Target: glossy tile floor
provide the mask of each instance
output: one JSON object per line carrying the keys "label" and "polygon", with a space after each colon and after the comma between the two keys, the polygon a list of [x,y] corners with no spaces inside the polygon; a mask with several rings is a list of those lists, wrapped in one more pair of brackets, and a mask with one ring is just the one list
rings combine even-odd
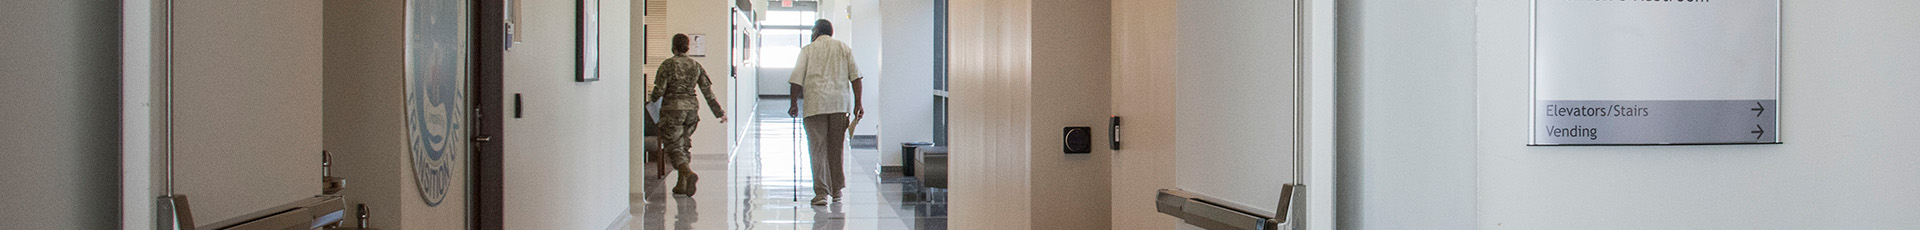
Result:
{"label": "glossy tile floor", "polygon": [[668,193],[676,177],[670,173],[664,180],[653,179],[654,165],[647,165],[646,196],[635,199],[633,229],[796,229],[946,229],[946,206],[944,189],[932,192],[919,188],[912,178],[879,171],[879,150],[848,148],[846,167],[847,186],[843,191],[843,201],[825,206],[813,206],[808,203],[813,194],[810,167],[800,120],[788,117],[786,99],[761,100],[755,122],[735,153],[730,155],[722,151],[694,149],[693,168],[700,177],[697,194],[691,197],[673,196]]}

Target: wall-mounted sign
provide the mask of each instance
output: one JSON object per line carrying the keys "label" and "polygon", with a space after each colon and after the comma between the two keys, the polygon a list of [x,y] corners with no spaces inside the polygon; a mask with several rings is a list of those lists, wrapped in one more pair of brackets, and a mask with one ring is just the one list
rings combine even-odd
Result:
{"label": "wall-mounted sign", "polygon": [[1569,0],[1535,0],[1533,5],[1531,145],[1648,145],[1671,144],[1777,144],[1780,80],[1780,0],[1688,0],[1666,1]]}
{"label": "wall-mounted sign", "polygon": [[706,34],[696,34],[686,34],[690,37],[689,50],[686,54],[691,57],[703,57],[707,56],[705,48]]}

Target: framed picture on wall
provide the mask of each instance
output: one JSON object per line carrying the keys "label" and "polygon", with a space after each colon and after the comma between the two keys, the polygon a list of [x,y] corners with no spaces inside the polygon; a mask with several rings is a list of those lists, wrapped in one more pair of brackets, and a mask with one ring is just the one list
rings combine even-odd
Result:
{"label": "framed picture on wall", "polygon": [[577,47],[576,82],[591,82],[600,80],[599,67],[599,55],[598,51],[599,45],[599,0],[578,0],[578,11],[576,39],[578,43]]}

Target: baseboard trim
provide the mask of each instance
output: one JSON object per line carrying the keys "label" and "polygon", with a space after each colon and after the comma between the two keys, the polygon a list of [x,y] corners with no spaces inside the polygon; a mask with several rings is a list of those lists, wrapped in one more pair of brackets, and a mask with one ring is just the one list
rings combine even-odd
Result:
{"label": "baseboard trim", "polygon": [[847,140],[850,148],[857,149],[877,149],[878,143],[877,135],[853,135]]}
{"label": "baseboard trim", "polygon": [[[738,152],[741,146],[739,143],[745,143],[748,138],[754,137],[754,135],[741,135],[733,141],[735,142],[729,146],[728,145],[727,158],[725,159],[734,159]],[[756,122],[752,122],[758,119],[758,113],[749,113],[746,118],[746,122],[749,122],[745,130],[735,130],[748,133],[752,133],[751,131],[757,129],[759,124]],[[753,108],[757,111],[757,103]]]}
{"label": "baseboard trim", "polygon": [[605,229],[609,230],[628,230],[627,226],[628,227],[633,218],[632,214],[632,206],[622,210],[616,218],[614,222]]}

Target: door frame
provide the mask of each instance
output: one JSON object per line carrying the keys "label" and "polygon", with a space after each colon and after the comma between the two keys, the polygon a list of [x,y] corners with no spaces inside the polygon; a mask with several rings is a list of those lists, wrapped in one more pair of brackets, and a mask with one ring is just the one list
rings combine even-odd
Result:
{"label": "door frame", "polygon": [[470,177],[470,204],[468,212],[469,229],[484,230],[504,230],[504,179],[504,133],[502,129],[505,117],[503,106],[504,53],[506,48],[505,0],[474,0],[471,4],[471,33],[473,44],[471,48],[472,87],[474,108],[472,135],[477,138],[472,144],[473,153]]}
{"label": "door frame", "polygon": [[1299,77],[1303,84],[1296,85],[1305,97],[1297,109],[1302,110],[1303,126],[1298,128],[1305,134],[1299,154],[1304,154],[1306,176],[1300,180],[1306,184],[1319,186],[1307,186],[1307,201],[1304,208],[1306,229],[1336,229],[1338,211],[1336,207],[1338,199],[1337,168],[1337,115],[1338,110],[1337,73],[1337,4],[1335,0],[1295,0],[1305,1],[1304,22],[1299,26],[1306,31],[1301,57],[1305,72]]}

